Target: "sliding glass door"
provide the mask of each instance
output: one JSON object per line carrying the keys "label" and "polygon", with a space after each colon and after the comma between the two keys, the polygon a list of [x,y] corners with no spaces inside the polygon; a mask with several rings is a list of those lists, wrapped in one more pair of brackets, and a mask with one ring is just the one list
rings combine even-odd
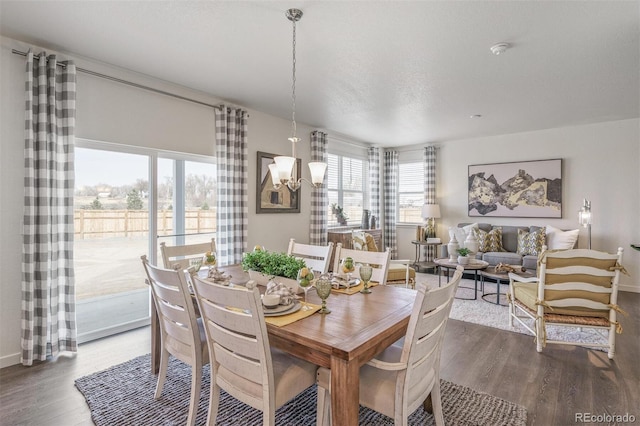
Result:
{"label": "sliding glass door", "polygon": [[140,257],[146,254],[152,263],[163,266],[158,252],[159,240],[171,245],[206,241],[215,236],[215,167],[213,158],[160,152],[119,145],[79,140],[76,150],[75,168],[76,172],[75,203],[75,236],[74,249],[76,281],[78,340],[83,342],[149,324],[150,306],[150,294]]}

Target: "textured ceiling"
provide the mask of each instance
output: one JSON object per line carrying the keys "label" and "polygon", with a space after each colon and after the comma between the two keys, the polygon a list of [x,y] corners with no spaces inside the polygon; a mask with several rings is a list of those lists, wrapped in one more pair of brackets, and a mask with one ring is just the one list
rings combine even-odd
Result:
{"label": "textured ceiling", "polygon": [[[297,6],[305,13],[298,25],[297,121],[381,146],[395,146],[510,133],[639,117],[640,46],[639,39],[640,3],[633,1],[286,1],[4,1],[0,3],[0,33],[5,36],[116,65],[208,93],[234,103],[285,118],[291,116],[291,23],[283,16],[286,9]],[[513,47],[500,56],[492,55],[488,47],[503,40]]]}

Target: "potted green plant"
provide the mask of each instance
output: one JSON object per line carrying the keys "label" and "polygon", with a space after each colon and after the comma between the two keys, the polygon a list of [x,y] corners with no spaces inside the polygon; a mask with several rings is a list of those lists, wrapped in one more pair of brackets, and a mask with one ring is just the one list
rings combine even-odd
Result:
{"label": "potted green plant", "polygon": [[458,254],[458,264],[462,265],[466,265],[469,263],[469,259],[468,255],[470,254],[470,250],[467,248],[462,247],[456,250]]}
{"label": "potted green plant", "polygon": [[298,292],[297,275],[299,270],[307,266],[303,260],[284,253],[273,252],[262,249],[256,249],[251,252],[244,253],[242,261],[242,266],[245,271],[248,271],[250,278],[258,284],[266,285],[271,279],[285,284],[293,290]]}

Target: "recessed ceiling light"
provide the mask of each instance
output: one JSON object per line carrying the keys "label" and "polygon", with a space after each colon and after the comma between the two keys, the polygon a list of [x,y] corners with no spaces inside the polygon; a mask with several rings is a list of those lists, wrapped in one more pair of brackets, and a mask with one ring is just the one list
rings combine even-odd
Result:
{"label": "recessed ceiling light", "polygon": [[471,115],[470,118],[473,119],[481,118],[483,116],[479,114],[473,114],[475,115]]}
{"label": "recessed ceiling light", "polygon": [[500,42],[490,47],[491,52],[495,55],[499,55],[505,52],[510,46],[510,44],[505,42]]}

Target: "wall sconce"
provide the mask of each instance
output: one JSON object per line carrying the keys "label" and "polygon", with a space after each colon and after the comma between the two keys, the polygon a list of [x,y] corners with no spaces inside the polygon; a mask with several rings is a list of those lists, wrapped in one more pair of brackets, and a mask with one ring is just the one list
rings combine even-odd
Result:
{"label": "wall sconce", "polygon": [[591,211],[591,202],[586,199],[584,199],[582,207],[579,212],[579,224],[583,227],[587,228],[588,238],[588,249],[591,249],[591,224],[592,220]]}

